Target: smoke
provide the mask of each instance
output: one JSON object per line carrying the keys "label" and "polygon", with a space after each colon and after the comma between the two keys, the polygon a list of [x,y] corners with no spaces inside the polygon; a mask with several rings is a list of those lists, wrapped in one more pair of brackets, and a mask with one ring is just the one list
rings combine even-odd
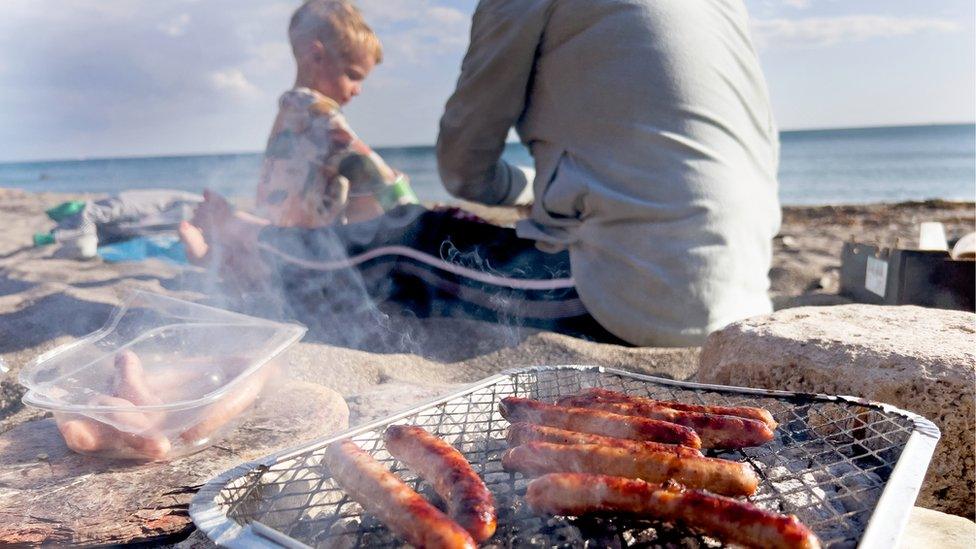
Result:
{"label": "smoke", "polygon": [[[489,309],[500,312],[497,323],[509,329],[503,333],[507,335],[505,339],[510,346],[516,346],[521,339],[523,325],[521,321],[523,309],[521,301],[513,296],[512,292],[494,291],[487,295]],[[467,251],[460,250],[452,241],[449,234],[440,246],[440,257],[449,263],[468,268],[480,272],[505,277],[517,276],[526,273],[521,269],[515,269],[508,273],[503,273],[493,268],[489,259],[475,247]]]}
{"label": "smoke", "polygon": [[[528,332],[524,323],[526,303],[520,291],[469,280],[469,274],[481,274],[505,280],[532,274],[521,268],[501,270],[495,266],[485,245],[470,242],[470,236],[446,234],[430,258],[441,262],[435,268],[403,252],[414,251],[416,232],[429,229],[420,218],[427,211],[417,206],[397,209],[369,222],[309,229],[273,227],[264,231],[257,252],[248,259],[233,258],[240,250],[229,249],[216,242],[210,251],[215,264],[230,263],[237,266],[230,275],[253,269],[260,282],[255,285],[236,285],[213,267],[194,280],[213,305],[261,317],[299,321],[309,328],[306,341],[376,353],[399,353],[415,355],[441,362],[451,362],[519,344]],[[482,326],[472,320],[493,322],[494,326]],[[468,275],[460,276],[450,270],[462,270]],[[435,228],[425,233],[437,235]]]}

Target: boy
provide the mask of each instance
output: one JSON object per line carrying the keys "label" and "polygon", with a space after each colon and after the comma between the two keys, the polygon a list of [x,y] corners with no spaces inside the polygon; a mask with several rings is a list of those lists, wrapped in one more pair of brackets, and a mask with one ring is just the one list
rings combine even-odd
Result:
{"label": "boy", "polygon": [[[359,304],[387,303],[414,317],[464,317],[556,331],[603,341],[620,342],[591,318],[575,291],[567,252],[543,253],[532,239],[519,238],[514,230],[481,222],[454,209],[426,210],[418,205],[405,205],[383,212],[383,205],[409,202],[409,189],[397,183],[397,175],[350,132],[337,108],[356,95],[363,79],[381,58],[379,43],[353,7],[346,1],[310,0],[295,13],[289,32],[298,65],[296,88],[286,93],[269,143],[264,173],[258,192],[258,205],[269,222],[235,210],[221,196],[208,192],[193,219],[180,228],[190,262],[214,266],[229,288],[259,294],[280,290],[290,311],[333,344],[383,346],[390,342],[408,341],[398,326],[374,318],[352,319],[349,314],[378,311],[375,307],[358,308]],[[490,107],[478,112],[489,118],[498,116]],[[344,217],[348,224],[333,223]]]}
{"label": "boy", "polygon": [[360,93],[363,82],[375,65],[383,61],[381,44],[360,13],[348,0],[307,0],[292,16],[289,27],[289,37],[298,68],[294,88],[284,93],[280,100],[280,109],[269,137],[256,200],[258,214],[277,226],[319,227],[338,222],[357,222],[376,217],[395,205],[417,202],[404,175],[394,171],[351,130],[339,108]]}

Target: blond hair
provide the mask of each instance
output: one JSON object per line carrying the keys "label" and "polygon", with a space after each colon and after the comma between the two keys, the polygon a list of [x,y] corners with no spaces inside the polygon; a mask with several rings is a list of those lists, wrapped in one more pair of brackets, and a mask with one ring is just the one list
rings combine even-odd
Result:
{"label": "blond hair", "polygon": [[344,61],[352,61],[358,55],[364,54],[372,57],[375,64],[382,62],[382,49],[379,39],[366,23],[358,9],[349,0],[307,0],[292,15],[289,26],[289,38],[296,55],[312,41],[317,40],[340,55]]}

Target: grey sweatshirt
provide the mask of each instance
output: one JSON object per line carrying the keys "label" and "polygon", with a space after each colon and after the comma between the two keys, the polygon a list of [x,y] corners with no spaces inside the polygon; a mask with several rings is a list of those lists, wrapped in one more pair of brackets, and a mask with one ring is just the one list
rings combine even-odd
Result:
{"label": "grey sweatshirt", "polygon": [[[440,173],[445,187],[458,197],[489,204],[532,203],[531,218],[517,225],[519,236],[535,239],[541,249],[569,249],[576,288],[590,313],[611,332],[636,345],[699,345],[709,332],[735,320],[770,311],[768,293],[772,238],[781,223],[777,189],[778,138],[763,77],[748,31],[748,16],[741,0],[481,0],[474,16],[470,44],[456,89],[442,116],[437,146]],[[499,158],[512,125],[535,160],[535,174],[506,164]]]}

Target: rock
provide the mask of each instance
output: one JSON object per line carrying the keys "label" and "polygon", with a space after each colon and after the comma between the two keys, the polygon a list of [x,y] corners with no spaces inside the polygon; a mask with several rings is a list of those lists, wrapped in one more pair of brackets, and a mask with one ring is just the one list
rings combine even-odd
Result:
{"label": "rock", "polygon": [[837,293],[839,290],[840,274],[838,269],[832,269],[819,278],[817,289],[832,293]]}
{"label": "rock", "polygon": [[976,543],[976,523],[969,519],[915,506],[912,511],[909,521],[899,541],[898,549],[912,549],[922,547],[936,547],[942,549],[971,549]]}
{"label": "rock", "polygon": [[138,464],[88,457],[73,453],[64,444],[52,419],[41,419],[21,424],[0,435],[0,544],[103,545],[145,542],[156,543],[186,536],[194,529],[187,510],[190,499],[200,486],[215,475],[238,464],[348,427],[348,409],[341,396],[330,389],[314,384],[292,381],[259,402],[250,418],[227,439],[202,452],[167,463]]}
{"label": "rock", "polygon": [[976,370],[976,314],[916,307],[890,307],[854,304],[829,307],[807,307],[785,310],[735,323],[710,335],[701,353],[698,379],[704,382],[764,388],[861,396],[918,413],[937,424],[943,432],[918,499],[920,505],[959,515],[972,516],[974,508],[974,374]]}

